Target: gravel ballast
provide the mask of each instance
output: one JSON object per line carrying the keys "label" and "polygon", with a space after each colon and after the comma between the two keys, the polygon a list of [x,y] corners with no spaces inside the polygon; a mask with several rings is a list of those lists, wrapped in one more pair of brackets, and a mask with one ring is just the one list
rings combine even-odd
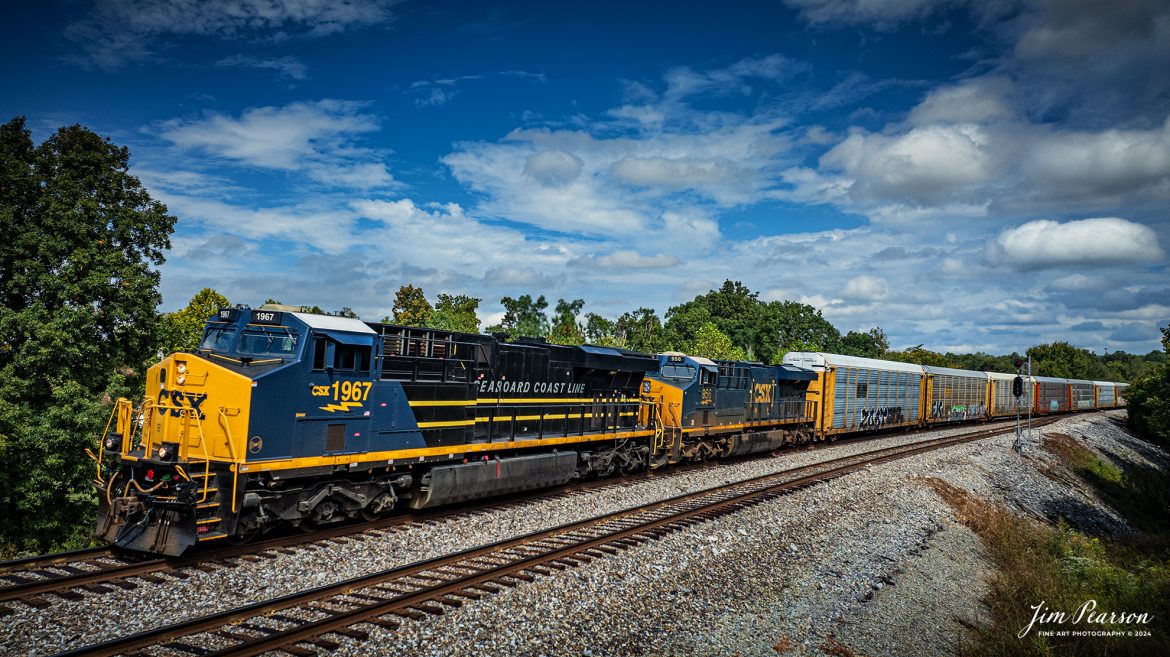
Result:
{"label": "gravel ballast", "polygon": [[[945,654],[963,622],[979,622],[978,598],[986,580],[977,539],[954,521],[952,512],[920,479],[932,476],[1032,515],[1048,518],[1070,511],[1088,515],[1103,526],[1121,527],[1120,520],[1090,495],[1043,475],[1039,468],[1054,467],[1048,454],[1029,444],[1022,457],[1010,451],[1011,437],[989,439],[880,465],[816,486],[554,576],[544,577],[425,621],[405,623],[393,632],[371,626],[369,643],[331,636],[343,646],[336,654],[458,655],[467,653],[544,655],[693,654],[819,654],[835,640],[859,654]],[[822,460],[971,429],[965,427],[923,435],[897,435],[870,441],[844,441],[821,451],[793,450],[776,456],[525,504],[458,520],[415,524],[362,541],[346,541],[208,572],[189,570],[191,577],[161,586],[141,582],[139,588],[59,602],[41,611],[14,604],[0,640],[0,653],[42,655],[436,556],[592,516]],[[1123,434],[1101,414],[1067,417],[1046,430],[1077,436],[1112,456],[1165,463],[1165,454]]]}

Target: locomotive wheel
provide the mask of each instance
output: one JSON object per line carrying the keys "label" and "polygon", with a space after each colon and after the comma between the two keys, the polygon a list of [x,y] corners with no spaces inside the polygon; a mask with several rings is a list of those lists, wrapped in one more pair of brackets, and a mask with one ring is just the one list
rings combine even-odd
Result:
{"label": "locomotive wheel", "polygon": [[262,533],[262,526],[255,515],[252,514],[241,518],[237,525],[235,533],[227,537],[226,541],[233,545],[243,545],[249,543]]}
{"label": "locomotive wheel", "polygon": [[361,509],[360,513],[363,519],[367,521],[373,521],[383,517],[389,513],[394,507],[396,500],[393,496],[383,493],[376,498],[369,504]]}

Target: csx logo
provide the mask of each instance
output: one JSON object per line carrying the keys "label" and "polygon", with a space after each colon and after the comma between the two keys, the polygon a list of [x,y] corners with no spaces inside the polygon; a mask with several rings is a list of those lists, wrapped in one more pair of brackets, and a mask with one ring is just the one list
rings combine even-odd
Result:
{"label": "csx logo", "polygon": [[160,407],[160,415],[164,416],[169,415],[177,417],[181,416],[184,410],[190,409],[201,421],[205,416],[200,407],[207,397],[207,393],[190,393],[177,390],[161,390],[155,403]]}
{"label": "csx logo", "polygon": [[752,387],[752,393],[753,401],[757,403],[772,403],[775,398],[776,383],[762,384],[754,383]]}

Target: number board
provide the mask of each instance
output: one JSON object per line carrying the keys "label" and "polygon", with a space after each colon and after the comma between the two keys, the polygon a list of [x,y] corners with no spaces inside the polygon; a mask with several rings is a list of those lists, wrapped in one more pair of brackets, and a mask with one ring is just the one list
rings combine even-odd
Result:
{"label": "number board", "polygon": [[668,356],[668,363],[683,363],[685,358],[684,356],[680,355],[672,355]]}
{"label": "number board", "polygon": [[218,310],[218,319],[221,321],[231,321],[233,312],[232,309],[225,309],[227,308]]}
{"label": "number board", "polygon": [[254,310],[251,315],[251,319],[250,323],[255,324],[278,325],[282,323],[283,316],[282,312],[259,310]]}

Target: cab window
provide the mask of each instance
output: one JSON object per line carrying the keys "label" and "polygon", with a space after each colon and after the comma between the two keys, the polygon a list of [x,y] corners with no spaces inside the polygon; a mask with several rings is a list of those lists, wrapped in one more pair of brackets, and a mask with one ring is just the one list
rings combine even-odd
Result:
{"label": "cab window", "polygon": [[236,330],[233,328],[227,328],[211,327],[206,330],[204,337],[198,349],[226,352],[230,351],[236,336]]}
{"label": "cab window", "polygon": [[337,344],[335,348],[333,369],[341,371],[368,371],[370,367],[371,348],[367,346]]}
{"label": "cab window", "polygon": [[298,335],[286,329],[280,330],[247,330],[241,336],[237,351],[242,354],[282,356],[292,356],[297,353]]}
{"label": "cab window", "polygon": [[660,375],[665,378],[680,380],[693,380],[695,373],[695,367],[688,365],[666,364],[660,368]]}

